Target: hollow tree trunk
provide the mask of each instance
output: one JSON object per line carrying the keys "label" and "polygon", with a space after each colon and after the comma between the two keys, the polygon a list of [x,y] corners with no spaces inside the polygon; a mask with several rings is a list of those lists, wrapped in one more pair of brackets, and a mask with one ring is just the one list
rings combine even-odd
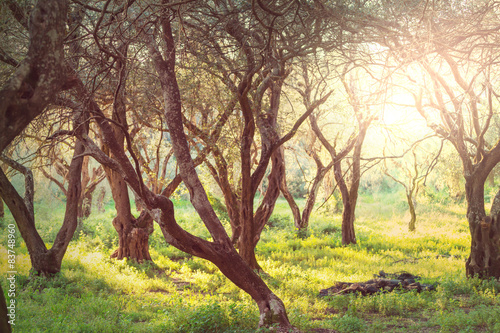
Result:
{"label": "hollow tree trunk", "polygon": [[484,180],[477,177],[476,179],[472,178],[466,179],[466,196],[468,205],[467,214],[471,235],[471,251],[468,259],[466,263],[466,274],[470,277],[488,278],[489,277],[500,278],[500,219],[498,215],[498,209],[495,204],[492,208],[493,216],[486,216],[484,205]]}

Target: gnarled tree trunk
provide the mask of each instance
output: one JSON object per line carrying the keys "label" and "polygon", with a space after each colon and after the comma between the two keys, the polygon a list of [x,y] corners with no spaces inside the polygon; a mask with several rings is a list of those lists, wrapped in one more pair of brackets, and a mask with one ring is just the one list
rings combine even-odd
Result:
{"label": "gnarled tree trunk", "polygon": [[[141,262],[145,260],[151,260],[149,252],[149,236],[153,231],[153,219],[145,210],[137,219],[132,216],[127,183],[120,174],[113,170],[105,168],[106,175],[108,179],[115,204],[117,214],[112,223],[118,234],[119,240],[119,246],[110,257],[120,259],[127,258]],[[126,60],[128,45],[124,44],[120,47],[120,53],[123,57],[118,58],[116,62],[117,80],[117,86],[114,96],[112,117],[117,125],[113,125],[113,133],[117,143],[122,151],[125,151],[125,138],[127,134],[126,97],[126,79],[127,75]],[[114,157],[113,151],[111,151],[109,156]]]}
{"label": "gnarled tree trunk", "polygon": [[131,210],[130,201],[127,184],[117,172],[107,169],[106,171],[108,178],[117,213],[112,222],[114,227],[118,234],[119,240],[118,250],[117,248],[110,257],[115,258],[120,260],[126,258],[135,260],[139,262],[146,260],[151,260],[148,243],[149,237],[153,230],[153,218],[144,210],[137,219],[132,215]]}
{"label": "gnarled tree trunk", "polygon": [[466,272],[467,276],[483,278],[491,277],[500,278],[500,220],[499,216],[500,206],[500,192],[496,196],[491,210],[492,216],[486,216],[484,205],[484,185],[485,179],[478,177],[472,177],[467,179],[465,184],[467,201],[468,205],[467,214],[471,236],[471,251],[468,259],[466,263]]}
{"label": "gnarled tree trunk", "polygon": [[[33,119],[43,112],[46,107],[62,89],[66,89],[64,73],[62,69],[64,61],[64,49],[63,45],[66,34],[66,19],[68,4],[65,0],[39,0],[35,5],[29,19],[23,15],[21,10],[14,15],[29,32],[30,43],[26,56],[22,62],[17,64],[17,68],[11,77],[2,87],[0,94],[0,153],[8,146],[16,136],[20,134]],[[11,7],[18,7],[17,3],[13,1]]]}

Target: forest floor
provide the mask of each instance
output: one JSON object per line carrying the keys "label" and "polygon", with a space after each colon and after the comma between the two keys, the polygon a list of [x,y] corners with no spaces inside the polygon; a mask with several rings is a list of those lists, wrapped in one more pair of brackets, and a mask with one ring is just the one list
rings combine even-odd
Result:
{"label": "forest floor", "polygon": [[[400,192],[361,196],[358,206],[356,227],[357,245],[341,246],[340,229],[340,214],[321,208],[314,212],[308,235],[299,238],[294,230],[290,210],[281,198],[257,248],[258,259],[265,272],[261,275],[271,289],[284,301],[291,323],[303,332],[500,332],[500,283],[491,280],[466,279],[464,265],[469,252],[470,242],[464,204],[423,200],[418,206],[417,231],[408,233],[406,224],[408,219],[404,197]],[[30,263],[22,239],[17,236],[16,279],[16,321],[15,332],[255,332],[258,320],[258,309],[249,296],[230,283],[211,263],[185,254],[166,244],[157,228],[150,238],[150,250],[154,263],[139,264],[109,259],[117,244],[117,236],[111,224],[114,211],[111,203],[104,213],[94,213],[82,223],[64,259],[61,273],[50,279],[29,276]],[[379,292],[363,297],[362,292],[321,295],[321,290],[335,286],[337,282],[358,283],[372,279],[382,271],[389,274],[408,272],[419,277],[418,283],[436,286],[435,290],[409,291],[396,288],[391,292]],[[44,240],[48,243],[55,237],[63,217],[63,205],[59,202],[36,205],[37,225]],[[188,230],[208,239],[209,235],[187,201],[178,200],[176,204],[176,219]],[[6,229],[13,218],[8,215],[0,221],[0,251],[1,283],[6,293],[7,242]]]}

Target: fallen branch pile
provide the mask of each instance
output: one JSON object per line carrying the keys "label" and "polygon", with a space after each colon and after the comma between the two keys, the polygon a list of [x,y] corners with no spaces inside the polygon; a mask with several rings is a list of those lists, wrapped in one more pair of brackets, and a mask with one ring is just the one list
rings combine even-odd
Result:
{"label": "fallen branch pile", "polygon": [[379,293],[391,292],[394,290],[415,290],[419,292],[427,290],[430,291],[437,289],[435,284],[422,284],[417,281],[420,277],[404,272],[390,274],[380,271],[378,275],[374,275],[375,279],[369,280],[365,282],[356,283],[342,282],[337,282],[334,286],[320,291],[319,296],[334,296],[357,292],[364,296]]}

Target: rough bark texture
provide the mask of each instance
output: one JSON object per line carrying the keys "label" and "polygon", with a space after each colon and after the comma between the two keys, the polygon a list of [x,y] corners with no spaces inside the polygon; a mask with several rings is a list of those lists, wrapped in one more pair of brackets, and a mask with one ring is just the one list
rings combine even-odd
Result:
{"label": "rough bark texture", "polygon": [[490,216],[493,218],[500,218],[500,188],[499,190],[495,196],[491,206],[490,212]]}
{"label": "rough bark texture", "polygon": [[37,116],[42,113],[45,108],[55,96],[63,87],[65,80],[62,64],[64,63],[64,56],[63,43],[66,32],[65,26],[67,9],[67,1],[61,0],[42,0],[37,2],[31,14],[29,21],[25,18],[21,19],[29,31],[30,44],[26,57],[0,91],[0,153],[4,150],[11,141]]}
{"label": "rough bark texture", "polygon": [[481,278],[486,278],[491,277],[500,278],[500,220],[495,213],[496,209],[492,209],[493,216],[486,216],[484,205],[484,181],[478,177],[470,180],[465,186],[468,205],[467,214],[471,235],[471,251],[468,259],[466,263],[466,272],[467,276],[475,276]]}
{"label": "rough bark texture", "polygon": [[126,258],[142,262],[145,260],[151,260],[148,243],[149,237],[153,230],[153,220],[151,216],[144,211],[136,220],[131,212],[130,199],[128,193],[128,188],[126,183],[121,176],[117,172],[108,169],[107,172],[115,207],[117,213],[112,222],[114,227],[118,234],[119,240],[118,248],[113,253],[110,257],[120,260]]}
{"label": "rough bark texture", "polygon": [[99,184],[105,177],[104,171],[102,167],[93,168],[91,173],[89,169],[90,168],[89,161],[89,157],[84,157],[82,169],[82,192],[79,199],[78,208],[78,219],[85,219],[89,217],[91,213],[92,209],[92,201],[94,192]]}

